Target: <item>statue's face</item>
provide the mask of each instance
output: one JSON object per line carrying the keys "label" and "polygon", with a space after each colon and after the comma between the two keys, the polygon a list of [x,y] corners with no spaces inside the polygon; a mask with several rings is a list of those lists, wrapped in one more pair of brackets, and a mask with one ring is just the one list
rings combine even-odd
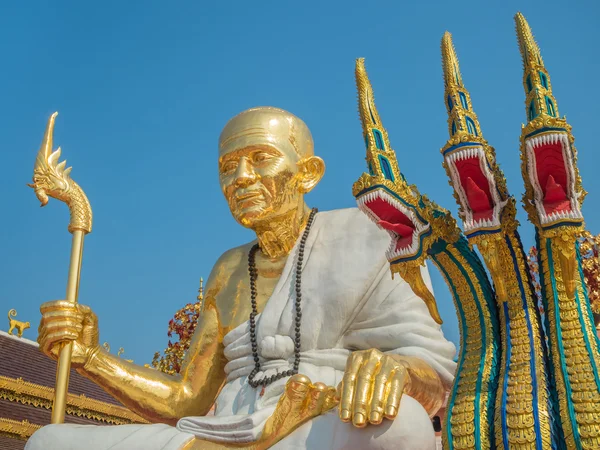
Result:
{"label": "statue's face", "polygon": [[[230,121],[221,135],[219,157],[219,171],[221,187],[234,217],[243,226],[252,228],[262,222],[271,220],[299,206],[303,200],[303,196],[299,189],[298,178],[300,155],[297,147],[302,141],[298,139],[297,126],[294,121],[299,119],[279,110],[259,108],[243,113]],[[312,139],[310,139],[311,150],[312,152]],[[307,136],[299,136],[305,140]]]}
{"label": "statue's face", "polygon": [[236,220],[245,226],[250,227],[254,223],[280,215],[298,206],[301,196],[294,187],[292,181],[297,171],[296,163],[298,158],[273,145],[265,143],[239,148],[233,148],[223,153],[219,159],[219,169],[221,186],[232,213]]}

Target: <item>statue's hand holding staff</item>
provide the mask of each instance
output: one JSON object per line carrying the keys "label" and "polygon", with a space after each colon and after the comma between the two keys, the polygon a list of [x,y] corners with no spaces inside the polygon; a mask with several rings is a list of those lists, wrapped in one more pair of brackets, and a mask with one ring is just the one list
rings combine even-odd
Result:
{"label": "statue's hand holding staff", "polygon": [[42,304],[41,308],[42,318],[38,330],[38,342],[43,353],[55,360],[59,357],[60,350],[65,343],[72,341],[71,366],[76,369],[84,367],[92,355],[100,349],[97,316],[88,306],[77,304],[64,300],[58,300]]}

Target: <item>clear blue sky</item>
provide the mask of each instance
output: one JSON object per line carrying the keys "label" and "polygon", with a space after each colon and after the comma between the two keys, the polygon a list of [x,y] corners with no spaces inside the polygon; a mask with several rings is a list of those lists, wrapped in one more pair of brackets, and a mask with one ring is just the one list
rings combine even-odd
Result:
{"label": "clear blue sky", "polygon": [[[512,16],[521,9],[539,41],[561,111],[573,126],[584,185],[590,193],[583,208],[591,232],[599,233],[600,225],[597,126],[600,97],[598,86],[600,37],[597,31],[600,17],[598,2],[434,2],[293,2],[272,1],[206,2],[113,1],[93,2],[4,2],[0,8],[0,133],[2,152],[0,250],[1,259],[0,312],[17,307],[20,319],[33,322],[26,336],[35,340],[41,302],[64,297],[70,245],[67,208],[55,200],[41,210],[32,191],[26,187],[48,116],[58,109],[55,141],[73,169],[72,175],[90,197],[95,215],[94,231],[86,240],[79,301],[93,307],[100,319],[101,341],[126,348],[125,356],[139,363],[150,362],[153,353],[166,347],[168,321],[179,307],[195,299],[199,277],[206,277],[220,253],[253,237],[232,219],[217,183],[217,138],[227,119],[250,106],[271,105],[287,109],[305,120],[313,132],[317,152],[327,163],[326,176],[307,201],[323,210],[355,206],[350,186],[364,170],[364,149],[357,109],[353,70],[355,58],[365,56],[381,115],[406,177],[438,203],[457,212],[438,151],[447,138],[439,39],[447,29],[453,33],[463,74],[486,138],[495,146],[511,190],[519,199],[523,190],[519,166],[519,135],[525,112],[520,59]],[[457,342],[457,322],[450,296],[436,269],[431,270],[447,336]],[[521,232],[528,246],[532,243],[532,228],[520,210]]]}

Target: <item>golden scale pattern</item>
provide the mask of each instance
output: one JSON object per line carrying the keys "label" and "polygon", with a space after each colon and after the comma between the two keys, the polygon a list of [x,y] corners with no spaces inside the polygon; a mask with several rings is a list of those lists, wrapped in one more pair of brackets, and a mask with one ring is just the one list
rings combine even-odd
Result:
{"label": "golden scale pattern", "polygon": [[[577,305],[568,296],[559,264],[554,264],[553,271],[550,270],[549,257],[545,245],[540,245],[540,268],[543,272],[545,291],[549,294],[546,313],[551,327],[556,330],[558,319],[560,322],[559,327],[562,331],[562,341],[567,375],[560,369],[561,365],[560,354],[558,347],[558,338],[556,332],[550,333],[550,344],[552,348],[552,355],[556,373],[561,419],[562,423],[572,426],[567,410],[568,406],[565,380],[569,383],[571,387],[576,420],[579,424],[580,439],[582,448],[591,450],[600,448],[600,435],[597,424],[600,416],[600,397],[595,382],[591,362],[586,350],[583,332],[581,327]],[[573,434],[567,432],[568,428],[564,427],[568,448],[575,448],[575,444]],[[556,241],[551,241],[551,249],[553,255],[561,251],[560,246]],[[582,296],[581,280],[577,280],[578,295]],[[558,316],[552,296],[553,291],[557,298],[558,308]],[[598,349],[594,348],[595,363],[598,368]],[[589,318],[585,314],[588,330],[591,326]],[[556,290],[555,292],[551,283],[554,278]]]}
{"label": "golden scale pattern", "polygon": [[[465,88],[451,34],[446,32],[442,40],[442,62],[444,77],[446,106],[448,114],[448,129],[450,137],[441,153],[462,142],[475,142],[481,146],[499,192],[508,201],[501,213],[501,230],[492,235],[481,235],[469,239],[470,245],[477,245],[492,276],[505,287],[511,335],[506,337],[506,318],[504,314],[503,300],[497,298],[503,344],[510,337],[512,346],[508,371],[506,412],[502,410],[503,381],[506,374],[506,352],[502,353],[494,421],[497,448],[504,448],[502,432],[502,421],[505,416],[508,433],[508,444],[511,449],[527,449],[536,447],[536,433],[530,360],[530,344],[534,345],[536,368],[543,368],[543,352],[541,344],[541,331],[536,319],[537,309],[533,294],[528,285],[524,284],[527,306],[532,324],[532,344],[529,340],[528,325],[523,307],[519,279],[516,272],[502,269],[515,266],[505,237],[509,238],[513,247],[522,280],[528,280],[525,259],[519,250],[520,244],[514,233],[519,224],[515,219],[516,211],[513,199],[508,197],[505,177],[497,164],[494,150],[483,137],[479,121],[473,107],[469,91]],[[545,375],[538,373],[537,400],[538,416],[544,448],[550,445],[551,438],[548,405],[548,398]],[[463,207],[448,164],[444,161],[443,165],[448,175],[455,199],[462,211]],[[472,121],[476,135],[472,134],[465,122],[467,115]],[[466,105],[466,110],[461,100],[461,93]]]}
{"label": "golden scale pattern", "polygon": [[[507,233],[514,251],[519,273],[507,269],[501,273],[506,291],[510,329],[511,353],[508,370],[506,412],[502,411],[503,380],[506,372],[506,351],[502,351],[502,365],[500,369],[498,392],[496,397],[495,428],[497,448],[504,448],[502,433],[502,420],[504,414],[508,432],[508,445],[510,449],[536,449],[536,435],[535,422],[538,421],[541,434],[542,448],[548,448],[551,444],[551,429],[546,374],[542,372],[544,367],[541,330],[536,324],[535,316],[537,309],[533,292],[525,282],[523,288],[525,292],[528,311],[530,316],[533,342],[529,341],[529,332],[517,274],[523,280],[528,280],[528,271],[525,258],[519,249],[520,243],[513,233]],[[472,244],[476,244],[487,262],[490,245],[496,246],[493,252],[499,260],[498,266],[502,268],[515,267],[503,231],[495,236],[480,236],[471,240]],[[530,352],[532,343],[534,347],[535,365],[537,369],[537,408],[539,412],[537,419],[534,413],[534,402]],[[506,334],[506,319],[501,301],[497,298],[503,345],[508,342]],[[480,244],[487,239],[488,243],[487,247]]]}
{"label": "golden scale pattern", "polygon": [[[480,422],[484,426],[479,431],[481,442],[480,447],[476,446],[475,437],[475,407],[474,394],[476,390],[477,377],[480,369],[481,351],[484,335],[488,347],[485,351],[482,385],[489,384],[492,365],[492,359],[493,349],[491,343],[493,339],[491,320],[489,311],[485,305],[479,305],[485,316],[485,327],[482,331],[479,321],[478,304],[469,287],[467,280],[463,275],[460,269],[449,256],[444,253],[436,254],[436,260],[443,269],[442,274],[445,278],[444,270],[451,279],[444,279],[449,286],[454,285],[464,313],[466,326],[468,331],[465,348],[461,348],[461,356],[464,351],[465,357],[454,405],[452,409],[451,426],[453,448],[457,450],[467,449],[478,450],[484,448],[490,448],[490,430],[484,425],[488,423],[487,411],[486,407],[490,393],[487,389],[482,389],[479,400]],[[449,246],[448,250],[468,274],[471,281],[475,287],[479,298],[484,298],[481,288],[470,266],[460,252],[454,246]],[[449,438],[447,434],[443,437],[444,449],[449,449]],[[461,334],[465,332],[460,321]],[[458,310],[458,301],[454,298],[455,305]]]}
{"label": "golden scale pattern", "polygon": [[72,233],[76,230],[82,230],[87,233],[91,232],[92,224],[92,210],[89,201],[81,188],[75,182],[71,181],[72,185],[70,197],[68,204],[71,216],[68,231]]}
{"label": "golden scale pattern", "polygon": [[[537,406],[540,413],[536,420],[534,413],[533,406],[534,401],[530,360],[530,346],[527,321],[521,300],[521,295],[516,273],[507,271],[511,276],[505,278],[509,305],[508,310],[511,327],[510,335],[512,348],[511,358],[509,367],[506,412],[509,448],[514,449],[525,449],[536,448],[535,420],[539,421],[543,448],[549,448],[551,444],[551,433],[550,428],[548,394],[545,377],[541,372],[544,368],[541,333],[535,322],[534,316],[536,309],[533,294],[527,285],[523,286],[526,292],[529,313],[532,318],[532,330],[535,359],[535,366],[538,370]],[[515,252],[521,279],[526,281],[528,276],[525,259],[518,249],[519,243],[513,234],[510,238]],[[508,247],[505,242],[500,248],[501,267],[512,267],[512,262]],[[499,409],[501,397],[499,390],[497,403]],[[501,427],[497,432],[497,438],[501,437]]]}
{"label": "golden scale pattern", "polygon": [[586,231],[584,234],[584,239],[581,243],[582,266],[585,276],[585,282],[588,288],[588,296],[593,313],[600,314],[600,262],[599,258],[600,254],[600,234],[595,236]]}
{"label": "golden scale pattern", "polygon": [[[495,432],[497,448],[504,448],[502,432],[502,419],[505,418],[508,432],[508,445],[510,449],[536,449],[535,419],[533,406],[532,377],[530,362],[530,346],[526,316],[522,304],[520,289],[516,273],[510,272],[510,276],[503,277],[507,294],[508,312],[510,323],[510,337],[512,349],[508,370],[506,412],[502,413],[502,398],[504,391],[503,381],[506,373],[506,363],[507,353],[503,350],[496,401],[495,418]],[[538,407],[543,411],[540,415],[544,449],[551,444],[550,425],[548,418],[547,395],[546,386],[542,383],[538,387]],[[495,236],[496,254],[500,261],[499,267],[512,267],[513,263],[509,248],[501,235]],[[536,367],[543,367],[541,343],[539,332],[534,333],[534,346],[536,343]],[[502,305],[499,303],[499,314],[501,325],[502,343],[508,342],[506,334],[506,321]],[[528,279],[523,258],[517,253],[517,258],[520,272],[522,279]],[[518,241],[511,236],[511,243],[514,248],[518,245]],[[484,255],[489,249],[479,245],[480,250]],[[530,315],[533,309],[529,307]]]}
{"label": "golden scale pattern", "polygon": [[[581,205],[586,195],[577,166],[577,153],[571,128],[564,117],[558,118],[558,106],[552,92],[550,78],[530,28],[523,15],[519,13],[515,18],[518,39],[524,65],[523,83],[527,94],[526,108],[530,109],[533,99],[537,115],[524,126],[521,133],[521,154],[523,179],[526,187],[523,202],[531,222],[535,225],[539,235],[539,251],[540,272],[543,276],[549,339],[558,395],[561,422],[568,448],[600,449],[600,394],[593,372],[600,367],[600,356],[595,328],[584,298],[582,280],[579,273],[580,261],[576,253],[577,242],[584,232],[584,225],[564,225],[548,230],[542,229],[535,205],[535,198],[530,176],[526,139],[534,132],[544,128],[561,128],[566,131],[572,154],[572,163],[575,179],[574,194]],[[553,103],[554,112],[542,101],[542,95]],[[573,291],[569,292],[569,281],[576,282]],[[570,407],[574,410],[575,423],[571,422]],[[566,274],[562,272],[566,267],[571,273]],[[571,394],[569,399],[567,387],[570,386]],[[589,341],[590,351],[586,345],[586,337]],[[527,81],[531,83],[533,89],[528,88]],[[544,83],[539,76],[543,73]],[[560,344],[564,350],[559,352]]]}

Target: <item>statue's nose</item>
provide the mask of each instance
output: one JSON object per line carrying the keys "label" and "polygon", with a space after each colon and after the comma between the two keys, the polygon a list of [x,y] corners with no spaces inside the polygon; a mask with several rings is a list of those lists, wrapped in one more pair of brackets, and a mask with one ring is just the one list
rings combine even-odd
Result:
{"label": "statue's nose", "polygon": [[259,177],[254,170],[254,169],[247,157],[241,157],[235,175],[235,185],[238,187],[246,187],[251,185],[258,181]]}

